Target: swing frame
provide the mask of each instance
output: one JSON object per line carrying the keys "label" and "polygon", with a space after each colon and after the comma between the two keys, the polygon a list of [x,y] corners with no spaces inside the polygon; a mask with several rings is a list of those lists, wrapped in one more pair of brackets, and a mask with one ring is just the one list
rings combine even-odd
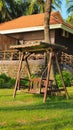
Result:
{"label": "swing frame", "polygon": [[[63,46],[56,44],[51,44],[44,42],[38,42],[36,43],[32,44],[34,43],[23,45],[25,44],[21,45],[12,46],[9,48],[14,49],[16,49],[20,51],[22,53],[21,56],[19,63],[19,65],[17,75],[16,81],[14,89],[13,97],[17,96],[16,95],[17,88],[18,89],[20,89],[20,74],[22,66],[23,59],[25,60],[26,64],[26,65],[28,72],[29,79],[31,83],[32,84],[32,82],[37,81],[37,82],[39,86],[39,93],[41,93],[41,85],[43,80],[45,83],[45,88],[43,94],[44,92],[44,96],[43,101],[45,102],[47,97],[48,91],[48,86],[50,86],[50,81],[51,83],[50,76],[51,68],[52,64],[53,56],[55,57],[56,63],[61,79],[63,87],[63,91],[65,91],[66,98],[68,99],[69,97],[65,84],[63,78],[62,73],[58,60],[58,52],[68,49],[64,46]],[[40,53],[44,53],[47,52],[45,53],[50,52],[48,53],[49,55],[49,60],[47,66],[47,70],[48,68],[47,72],[47,76],[45,80],[42,79],[42,77],[44,73],[46,71],[46,67],[41,76],[41,77],[36,80],[35,78],[33,79],[31,79],[31,74],[28,62],[28,58],[32,53],[36,53],[36,54]],[[29,89],[30,90],[31,90],[31,86],[33,85],[31,85]],[[52,91],[52,90],[53,89],[49,90]]]}

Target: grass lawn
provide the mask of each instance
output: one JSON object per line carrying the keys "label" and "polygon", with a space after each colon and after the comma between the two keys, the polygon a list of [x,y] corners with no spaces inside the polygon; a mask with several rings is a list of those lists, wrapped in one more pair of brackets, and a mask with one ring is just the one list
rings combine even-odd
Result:
{"label": "grass lawn", "polygon": [[69,101],[68,99],[67,101],[65,97],[57,97],[59,96],[53,97],[48,97],[46,103],[43,103],[43,95],[26,94],[23,92],[18,92],[16,97],[14,100],[12,96],[13,94],[13,90],[11,89],[0,89],[0,130],[73,130],[73,87],[70,88],[68,88],[69,93],[70,97]]}

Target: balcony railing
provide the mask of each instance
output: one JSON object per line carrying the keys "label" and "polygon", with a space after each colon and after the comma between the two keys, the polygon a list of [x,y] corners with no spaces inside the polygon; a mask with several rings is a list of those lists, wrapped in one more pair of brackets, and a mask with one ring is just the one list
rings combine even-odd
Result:
{"label": "balcony railing", "polygon": [[6,50],[4,51],[0,51],[0,60],[19,60],[21,56],[21,52],[14,50]]}
{"label": "balcony railing", "polygon": [[[21,56],[21,52],[16,50],[6,50],[4,51],[0,51],[0,60],[19,60]],[[66,64],[72,66],[73,68],[73,55],[70,55],[66,53],[62,52],[61,58],[61,62],[62,64]],[[37,59],[36,57],[35,59]]]}
{"label": "balcony railing", "polygon": [[64,64],[68,65],[72,67],[73,67],[73,55],[70,55],[66,53],[62,52],[61,59],[61,63]]}

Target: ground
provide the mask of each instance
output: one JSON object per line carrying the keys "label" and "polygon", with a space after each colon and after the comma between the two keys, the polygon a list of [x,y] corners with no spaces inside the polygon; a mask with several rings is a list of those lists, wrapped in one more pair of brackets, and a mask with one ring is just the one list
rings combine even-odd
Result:
{"label": "ground", "polygon": [[0,130],[73,130],[73,87],[72,87],[68,88],[68,89],[70,97],[68,101],[65,97],[60,96],[62,97],[54,96],[56,97],[48,97],[46,103],[43,103],[43,97],[42,95],[26,94],[22,91],[23,92],[18,92],[16,97],[14,100],[12,96],[13,92],[13,89],[0,89]]}

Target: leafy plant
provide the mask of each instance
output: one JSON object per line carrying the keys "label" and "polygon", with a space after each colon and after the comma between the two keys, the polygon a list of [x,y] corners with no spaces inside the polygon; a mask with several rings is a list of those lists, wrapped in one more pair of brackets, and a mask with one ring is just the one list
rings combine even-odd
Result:
{"label": "leafy plant", "polygon": [[[62,71],[63,78],[65,83],[66,87],[71,86],[71,83],[73,83],[73,76],[70,72],[66,71]],[[56,79],[58,87],[62,87],[62,82],[59,74],[57,72],[56,77]]]}
{"label": "leafy plant", "polygon": [[0,77],[0,88],[12,88],[13,87],[15,83],[15,79],[13,79],[5,74],[1,74]]}
{"label": "leafy plant", "polygon": [[4,79],[2,78],[0,78],[0,88],[2,88],[4,84]]}

